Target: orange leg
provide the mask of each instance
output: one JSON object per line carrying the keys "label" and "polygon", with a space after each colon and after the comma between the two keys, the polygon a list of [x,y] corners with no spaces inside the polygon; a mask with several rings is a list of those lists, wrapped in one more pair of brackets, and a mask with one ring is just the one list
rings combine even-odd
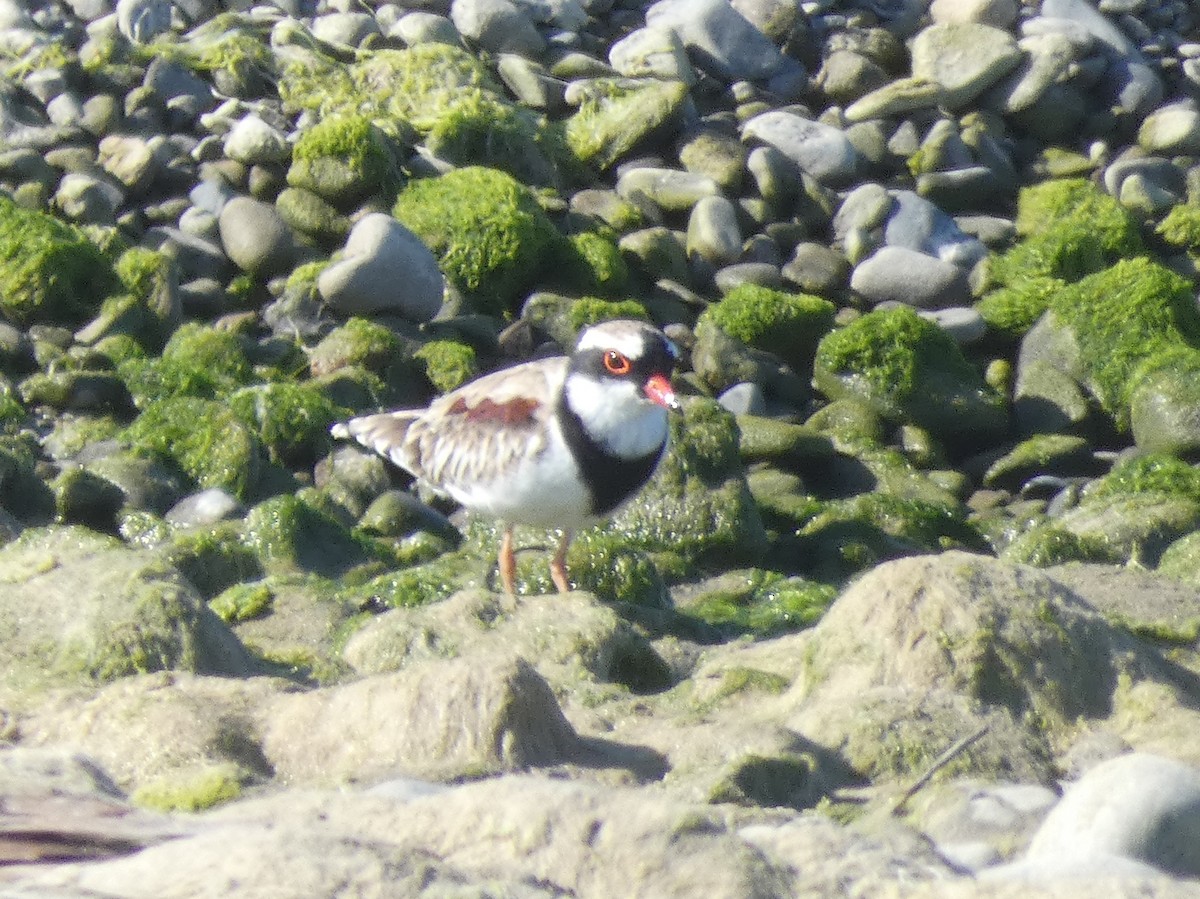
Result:
{"label": "orange leg", "polygon": [[569,530],[564,530],[558,544],[557,549],[550,565],[551,577],[559,593],[569,593],[572,589],[566,569],[566,557],[568,548],[573,537],[573,533]]}
{"label": "orange leg", "polygon": [[510,597],[515,597],[516,562],[513,547],[513,525],[507,524],[504,529],[502,537],[498,561],[499,574],[502,585],[506,594]]}

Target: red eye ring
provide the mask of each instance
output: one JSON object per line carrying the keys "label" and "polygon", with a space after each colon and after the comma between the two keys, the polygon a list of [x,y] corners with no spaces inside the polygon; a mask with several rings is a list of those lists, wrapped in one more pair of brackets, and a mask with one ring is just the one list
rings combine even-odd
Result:
{"label": "red eye ring", "polygon": [[630,361],[626,356],[619,352],[614,350],[610,350],[604,354],[603,360],[605,368],[609,373],[619,376],[627,375],[631,370],[632,366]]}

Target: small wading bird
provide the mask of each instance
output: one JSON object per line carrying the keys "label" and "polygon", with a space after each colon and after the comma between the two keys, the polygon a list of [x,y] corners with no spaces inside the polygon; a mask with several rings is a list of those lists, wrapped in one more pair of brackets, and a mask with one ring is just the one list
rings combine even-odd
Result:
{"label": "small wading bird", "polygon": [[668,441],[668,411],[680,408],[669,380],[678,353],[662,331],[639,321],[615,320],[584,329],[571,356],[535,360],[491,373],[440,397],[425,409],[387,412],[355,418],[332,427],[333,437],[353,438],[469,510],[489,515],[504,522],[498,565],[503,588],[510,596],[515,594],[514,525],[521,524],[563,531],[549,569],[559,592],[571,590],[564,560],[574,532],[609,515],[648,481],[663,454]]}

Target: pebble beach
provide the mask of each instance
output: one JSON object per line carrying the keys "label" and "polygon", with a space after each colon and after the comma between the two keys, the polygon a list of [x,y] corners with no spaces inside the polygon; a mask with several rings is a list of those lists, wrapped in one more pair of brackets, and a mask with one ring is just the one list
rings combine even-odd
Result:
{"label": "pebble beach", "polygon": [[[0,0],[0,897],[386,896],[473,897],[1200,897],[1200,238],[1200,11],[1185,0],[358,0]],[[576,591],[555,596],[545,564],[555,535],[519,529],[518,597],[500,595],[493,561],[499,526],[465,515],[374,455],[329,436],[331,424],[379,409],[417,407],[483,373],[569,350],[583,326],[618,317],[658,324],[681,350],[670,451],[648,487],[608,522],[577,537],[568,560]]]}

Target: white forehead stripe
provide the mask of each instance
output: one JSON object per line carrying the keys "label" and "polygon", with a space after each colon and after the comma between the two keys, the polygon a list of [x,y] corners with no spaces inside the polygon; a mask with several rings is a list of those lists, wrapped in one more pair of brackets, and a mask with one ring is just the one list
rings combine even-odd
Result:
{"label": "white forehead stripe", "polygon": [[[611,323],[591,327],[584,331],[580,338],[578,345],[578,350],[596,349],[615,350],[630,358],[638,358],[645,354],[648,335],[647,331],[639,326],[626,323]],[[668,339],[665,343],[673,356],[678,359],[678,351]]]}

